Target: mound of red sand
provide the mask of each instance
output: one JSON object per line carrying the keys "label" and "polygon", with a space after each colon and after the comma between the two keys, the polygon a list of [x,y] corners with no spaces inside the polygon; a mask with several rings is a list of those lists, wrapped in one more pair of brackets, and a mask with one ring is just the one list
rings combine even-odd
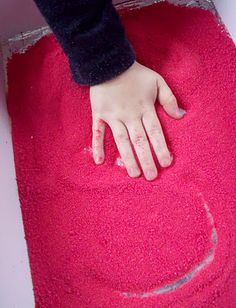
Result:
{"label": "mound of red sand", "polygon": [[137,53],[137,60],[162,74],[172,88],[182,106],[188,111],[183,120],[177,121],[169,118],[158,107],[158,112],[175,159],[173,167],[161,171],[160,177],[154,182],[147,182],[142,178],[135,180],[128,177],[124,169],[117,165],[118,153],[109,130],[106,137],[106,162],[100,167],[94,165],[89,148],[91,144],[91,113],[87,88],[76,85],[71,78],[66,58],[53,36],[45,37],[26,53],[14,55],[8,66],[9,82],[8,106],[12,121],[12,129],[18,186],[28,247],[37,307],[64,307],[68,308],[87,307],[182,307],[236,307],[236,278],[235,271],[236,231],[235,227],[236,207],[236,190],[235,186],[236,168],[235,158],[236,148],[236,97],[235,93],[236,51],[235,46],[211,13],[198,9],[181,8],[165,4],[158,4],[138,10],[124,12],[122,17],[129,37]]}

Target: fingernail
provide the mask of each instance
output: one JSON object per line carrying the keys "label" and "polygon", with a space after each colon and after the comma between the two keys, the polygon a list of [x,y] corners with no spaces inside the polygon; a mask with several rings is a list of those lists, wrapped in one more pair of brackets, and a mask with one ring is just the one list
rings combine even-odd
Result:
{"label": "fingernail", "polygon": [[141,173],[139,169],[137,168],[130,168],[132,169],[128,170],[129,176],[132,177],[139,177]]}
{"label": "fingernail", "polygon": [[150,181],[154,180],[157,176],[157,171],[153,170],[149,170],[151,171],[147,171],[145,175],[146,179]]}
{"label": "fingernail", "polygon": [[160,164],[163,168],[168,167],[170,166],[173,160],[173,156],[169,151],[169,155],[165,155],[165,156],[160,158],[159,160]]}
{"label": "fingernail", "polygon": [[104,157],[102,156],[97,157],[95,159],[95,163],[98,164],[102,164],[104,160]]}
{"label": "fingernail", "polygon": [[167,160],[163,160],[161,163],[161,166],[164,167],[169,167],[172,161],[169,159],[165,159]]}
{"label": "fingernail", "polygon": [[187,113],[184,109],[180,108],[179,109],[179,115],[182,116],[183,116]]}

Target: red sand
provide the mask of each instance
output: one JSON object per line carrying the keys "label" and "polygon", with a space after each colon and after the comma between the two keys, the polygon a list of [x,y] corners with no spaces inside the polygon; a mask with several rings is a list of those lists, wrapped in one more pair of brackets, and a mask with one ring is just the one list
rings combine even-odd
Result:
{"label": "red sand", "polygon": [[[172,151],[175,156],[175,163],[171,168],[161,171],[160,178],[151,183],[141,178],[135,180],[128,177],[124,169],[116,165],[118,154],[109,130],[106,139],[106,163],[99,167],[94,165],[88,149],[91,144],[91,115],[88,92],[88,88],[78,86],[72,82],[66,58],[53,36],[44,38],[23,55],[14,55],[8,66],[9,80],[8,105],[12,123],[15,159],[20,198],[29,253],[37,307],[63,307],[67,308],[88,307],[236,307],[236,279],[235,270],[236,232],[235,228],[236,206],[236,191],[235,187],[236,167],[235,159],[236,147],[236,98],[235,94],[236,48],[211,13],[202,10],[176,7],[165,4],[159,4],[151,7],[124,13],[123,18],[129,37],[135,48],[139,61],[161,73],[166,79],[179,99],[180,105],[188,111],[183,120],[178,121],[168,118],[162,110],[158,111]],[[215,226],[218,237],[214,260],[190,280],[174,291],[156,296],[154,291],[179,279],[192,270],[210,253],[214,254],[211,232]],[[207,203],[214,220],[211,226],[203,202]]]}

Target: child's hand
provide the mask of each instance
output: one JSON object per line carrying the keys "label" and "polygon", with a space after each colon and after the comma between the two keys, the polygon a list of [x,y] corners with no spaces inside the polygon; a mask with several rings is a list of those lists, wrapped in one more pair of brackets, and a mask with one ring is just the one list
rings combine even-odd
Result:
{"label": "child's hand", "polygon": [[132,144],[139,160],[140,165],[147,180],[154,180],[157,176],[157,170],[151,152],[149,142],[151,143],[159,162],[162,167],[168,167],[172,161],[172,157],[168,149],[159,120],[156,113],[154,106],[156,98],[171,117],[178,119],[182,118],[185,112],[178,107],[176,99],[172,92],[160,75],[136,62],[130,68],[116,78],[104,83],[90,88],[90,96],[92,108],[93,122],[93,139],[92,144],[95,163],[100,164],[104,162],[104,140],[105,122],[111,127],[115,141],[128,173],[132,177],[138,177],[141,173],[140,169],[135,159],[131,145]]}

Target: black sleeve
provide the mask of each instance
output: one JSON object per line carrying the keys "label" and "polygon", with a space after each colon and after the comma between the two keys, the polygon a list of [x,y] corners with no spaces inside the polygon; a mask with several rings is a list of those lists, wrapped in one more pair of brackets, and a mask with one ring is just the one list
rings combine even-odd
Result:
{"label": "black sleeve", "polygon": [[108,80],[122,73],[133,64],[135,59],[134,52],[127,39],[120,19],[115,9],[110,0],[34,0],[47,21],[65,52],[68,57],[73,77],[76,82],[83,85],[95,85]]}

